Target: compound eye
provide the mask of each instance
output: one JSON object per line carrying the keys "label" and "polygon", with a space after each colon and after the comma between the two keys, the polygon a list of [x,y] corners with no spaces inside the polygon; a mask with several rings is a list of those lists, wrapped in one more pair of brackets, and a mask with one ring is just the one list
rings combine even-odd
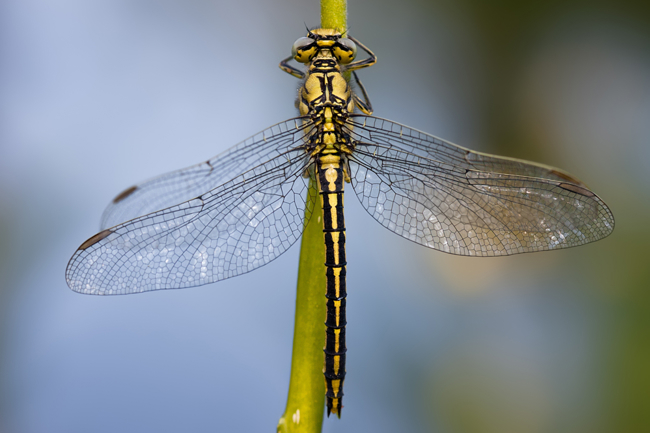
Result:
{"label": "compound eye", "polygon": [[310,61],[316,53],[318,49],[314,39],[306,37],[301,37],[293,44],[292,49],[292,54],[295,60],[301,63],[306,63]]}
{"label": "compound eye", "polygon": [[355,43],[351,40],[347,38],[340,38],[334,46],[333,49],[333,54],[338,60],[341,64],[346,64],[351,62],[356,56],[357,48]]}

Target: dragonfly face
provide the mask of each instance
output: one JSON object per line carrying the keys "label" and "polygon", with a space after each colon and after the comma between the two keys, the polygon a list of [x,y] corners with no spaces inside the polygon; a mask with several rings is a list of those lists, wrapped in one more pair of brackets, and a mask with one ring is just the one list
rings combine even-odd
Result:
{"label": "dragonfly face", "polygon": [[[279,64],[285,72],[304,80],[299,90],[299,117],[274,125],[208,161],[133,186],[118,195],[103,213],[102,231],[80,245],[65,269],[68,286],[79,293],[105,295],[191,287],[211,283],[249,272],[277,258],[299,238],[316,198],[307,195],[309,180],[302,175],[306,172],[319,186],[326,257],[326,319],[325,374],[328,410],[340,416],[345,361],[346,236],[343,207],[344,183],[349,182],[362,205],[377,222],[394,233],[426,247],[453,254],[472,256],[499,256],[572,247],[602,239],[612,232],[615,219],[606,204],[582,182],[560,169],[521,160],[475,152],[395,122],[371,116],[372,108],[365,89],[354,71],[375,64],[376,56],[357,40],[326,29],[318,29],[297,40],[290,55]],[[348,71],[361,93],[352,92],[344,76]],[[355,61],[357,46],[369,55],[366,59]],[[306,72],[289,65],[291,59],[307,65]],[[356,107],[364,114],[352,113]]]}
{"label": "dragonfly face", "polygon": [[343,65],[348,64],[356,57],[356,44],[351,40],[347,38],[343,38],[338,32],[328,29],[318,29],[313,32],[309,31],[308,36],[300,38],[292,45],[292,55],[295,60],[301,63],[310,63],[319,53],[324,57],[334,57],[338,63]]}

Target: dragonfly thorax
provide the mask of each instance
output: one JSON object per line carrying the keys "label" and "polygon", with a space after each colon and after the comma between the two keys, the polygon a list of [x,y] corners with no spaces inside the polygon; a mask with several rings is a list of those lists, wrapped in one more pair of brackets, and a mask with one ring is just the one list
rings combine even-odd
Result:
{"label": "dragonfly thorax", "polygon": [[325,107],[331,107],[335,118],[341,117],[346,118],[348,114],[352,112],[354,108],[354,103],[351,90],[347,82],[343,76],[336,60],[332,57],[315,59],[310,66],[306,79],[299,91],[299,108],[302,115],[321,116]]}
{"label": "dragonfly thorax", "polygon": [[354,103],[349,85],[340,72],[333,71],[331,72],[322,72],[310,73],[299,91],[299,109],[302,116],[311,115],[311,117],[319,117],[324,114],[324,107],[331,107],[335,118],[345,117],[354,110]]}
{"label": "dragonfly thorax", "polygon": [[[343,133],[343,125],[348,121],[349,115],[354,110],[354,102],[351,90],[347,82],[341,73],[334,58],[328,59],[314,59],[302,87],[299,92],[299,108],[302,115],[311,117],[314,127],[310,141],[311,145],[310,153],[316,154],[326,149],[333,150],[337,152],[349,153],[353,147],[347,134]],[[328,65],[330,61],[335,67],[323,67],[319,69],[319,65]]]}

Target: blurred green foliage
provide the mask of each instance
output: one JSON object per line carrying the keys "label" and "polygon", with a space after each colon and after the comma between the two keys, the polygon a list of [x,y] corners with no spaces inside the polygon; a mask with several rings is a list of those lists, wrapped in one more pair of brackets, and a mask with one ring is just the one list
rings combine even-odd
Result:
{"label": "blurred green foliage", "polygon": [[[598,382],[593,386],[601,401],[601,410],[593,422],[576,429],[566,427],[550,430],[544,427],[525,428],[521,425],[510,432],[537,431],[639,432],[650,431],[650,255],[647,250],[650,240],[650,182],[639,184],[639,175],[633,175],[632,160],[626,161],[622,158],[615,177],[606,177],[610,172],[591,172],[590,176],[599,180],[598,193],[607,201],[614,213],[617,224],[613,235],[592,248],[577,261],[562,264],[574,274],[588,275],[582,288],[600,304],[598,319],[604,332],[599,337],[596,365]],[[480,40],[480,47],[486,61],[482,64],[487,86],[482,97],[477,99],[491,152],[542,161],[548,152],[544,147],[544,138],[537,137],[519,113],[521,96],[513,83],[519,82],[530,62],[531,50],[540,38],[566,17],[580,17],[577,21],[589,22],[592,18],[611,25],[611,38],[621,37],[625,46],[625,36],[631,34],[647,52],[650,46],[650,2],[634,1],[528,1],[500,0],[488,2],[475,0],[461,0],[453,3],[441,3],[470,19]],[[486,414],[485,402],[490,400],[490,393],[486,393],[485,398],[437,400],[454,432],[470,432],[507,431],[490,428],[489,418],[496,414]],[[626,142],[605,142],[586,143],[586,149],[595,153],[609,147],[624,148]],[[590,89],[591,93],[606,92],[608,85],[625,78],[614,75],[599,88]],[[555,45],[561,47],[565,42],[562,38],[579,37],[584,28],[574,27],[575,35],[559,35]],[[650,77],[646,76],[644,90],[650,89]],[[543,129],[545,119],[536,119]],[[614,111],[618,108],[613,105],[607,109]],[[505,424],[513,428],[518,424]]]}

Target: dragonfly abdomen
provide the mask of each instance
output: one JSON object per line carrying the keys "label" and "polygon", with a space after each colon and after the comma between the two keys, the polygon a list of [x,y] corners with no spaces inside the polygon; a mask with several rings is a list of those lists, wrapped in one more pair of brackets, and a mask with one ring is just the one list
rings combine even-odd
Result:
{"label": "dragonfly abdomen", "polygon": [[341,404],[343,393],[343,385],[345,374],[345,358],[346,348],[345,341],[346,273],[345,240],[345,230],[343,206],[344,170],[341,161],[341,157],[338,153],[320,154],[317,166],[317,175],[322,208],[325,250],[327,314],[326,319],[326,336],[324,370],[328,415],[332,412],[340,417]]}

